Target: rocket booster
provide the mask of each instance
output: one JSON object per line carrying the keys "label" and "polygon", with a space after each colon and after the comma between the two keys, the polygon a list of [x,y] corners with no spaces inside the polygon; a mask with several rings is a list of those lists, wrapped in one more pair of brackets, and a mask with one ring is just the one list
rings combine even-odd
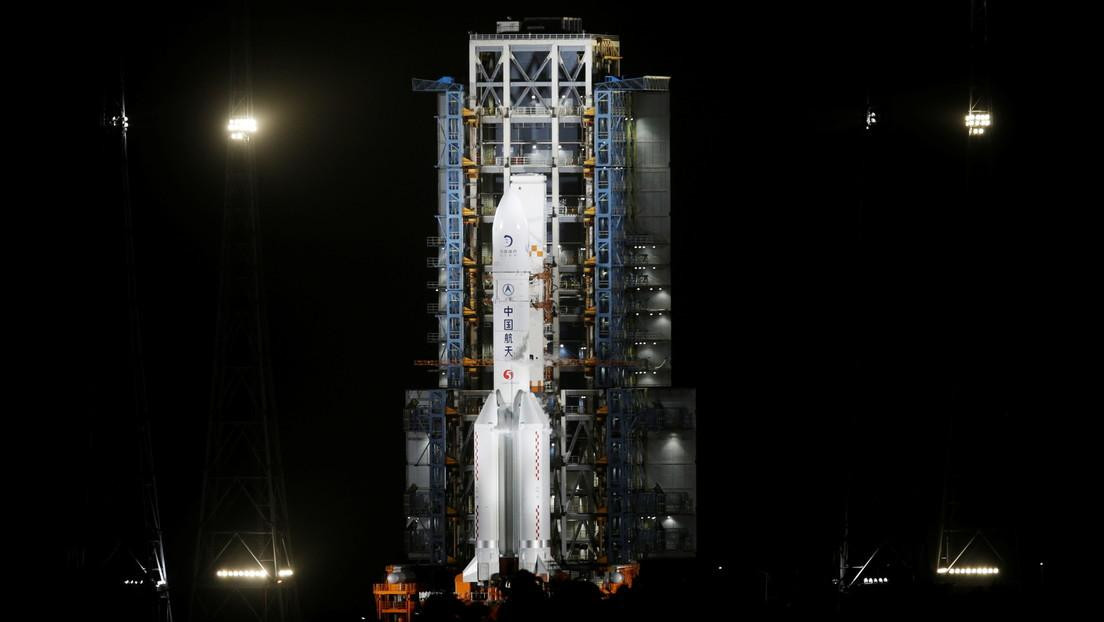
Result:
{"label": "rocket booster", "polygon": [[[518,567],[539,574],[548,574],[551,527],[550,521],[549,446],[551,430],[548,418],[530,387],[535,372],[543,375],[543,315],[530,311],[534,293],[543,292],[543,284],[531,284],[532,273],[543,265],[544,235],[544,175],[513,176],[500,202],[493,221],[494,388],[487,397],[473,428],[475,517],[475,556],[462,573],[465,582],[485,581],[499,571],[499,557],[518,557]],[[539,227],[530,226],[535,218]]]}

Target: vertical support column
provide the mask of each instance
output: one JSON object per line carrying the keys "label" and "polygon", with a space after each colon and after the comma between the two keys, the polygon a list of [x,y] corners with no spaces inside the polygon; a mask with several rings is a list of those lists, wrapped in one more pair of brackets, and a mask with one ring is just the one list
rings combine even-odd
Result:
{"label": "vertical support column", "polygon": [[623,322],[621,310],[621,246],[623,239],[625,140],[625,92],[613,89],[613,83],[605,82],[595,88],[595,206],[594,243],[596,262],[594,279],[596,312],[595,327],[595,345],[598,362],[595,380],[597,387],[612,387],[621,385],[622,368],[608,363],[622,358],[622,339],[620,334]]}
{"label": "vertical support column", "polygon": [[463,302],[464,294],[463,271],[464,239],[462,210],[463,206],[463,180],[462,159],[464,151],[464,136],[462,115],[464,94],[463,87],[458,87],[443,92],[445,116],[444,121],[445,149],[443,165],[445,169],[444,207],[442,216],[446,261],[445,355],[447,359],[445,363],[448,389],[463,389],[464,371],[463,365],[464,349]]}
{"label": "vertical support column", "polygon": [[444,390],[433,390],[427,424],[429,456],[430,482],[430,561],[435,564],[442,564],[446,562],[446,495],[445,486],[446,480],[445,463],[446,439],[445,414],[448,392]]}
{"label": "vertical support column", "polygon": [[593,68],[594,48],[595,40],[590,38],[587,42],[583,60],[584,64],[585,78],[585,89],[586,101],[582,103],[587,106],[592,105],[593,97]]}
{"label": "vertical support column", "polygon": [[[551,178],[551,201],[552,205],[551,226],[551,243],[548,251],[554,259],[551,274],[553,281],[551,305],[557,310],[561,309],[559,293],[560,231],[558,212],[560,197],[560,173],[556,158],[560,150],[560,96],[559,82],[560,52],[558,44],[552,44],[550,49],[551,81],[551,97],[553,109],[551,120],[551,155],[552,159]],[[561,338],[559,316],[553,318],[553,329],[552,360],[557,363],[559,358]],[[558,389],[560,377],[559,365],[554,363],[553,368],[553,381]]]}
{"label": "vertical support column", "polygon": [[512,152],[511,121],[510,109],[512,105],[511,90],[511,61],[512,55],[509,44],[503,44],[500,62],[502,63],[502,79],[503,91],[502,100],[504,109],[502,115],[503,137],[502,135],[504,164],[503,173],[503,188],[504,192],[510,181],[510,160]]}
{"label": "vertical support column", "polygon": [[556,470],[556,487],[554,492],[557,502],[552,508],[553,512],[558,512],[557,522],[559,535],[559,547],[558,560],[566,559],[568,553],[567,490],[567,468],[568,464],[566,426],[567,428],[566,397],[565,391],[560,390],[558,394],[561,408],[553,410],[554,416],[553,434],[557,436],[557,456],[552,456],[553,464],[558,456],[560,465]]}
{"label": "vertical support column", "polygon": [[[555,158],[559,152],[559,110],[560,106],[559,79],[560,52],[558,44],[551,44],[549,54],[551,69],[551,104],[552,108],[551,121],[551,146],[552,170],[554,182],[552,188],[554,214],[557,208],[559,191],[557,170]],[[558,234],[556,234],[554,241],[558,241]]]}
{"label": "vertical support column", "polygon": [[632,535],[635,519],[631,497],[631,488],[634,450],[633,437],[635,430],[635,414],[632,402],[632,392],[628,389],[609,389],[606,394],[608,413],[606,420],[606,447],[608,462],[607,484],[609,497],[607,537],[607,550],[611,563],[628,563],[635,557],[632,547]]}
{"label": "vertical support column", "polygon": [[474,110],[479,108],[478,99],[481,94],[477,84],[478,80],[478,74],[476,67],[479,62],[476,43],[469,39],[468,70],[468,75],[469,85],[468,89],[469,99],[469,103],[468,107]]}
{"label": "vertical support column", "polygon": [[[296,581],[275,580],[244,584],[224,573],[248,569],[275,578],[295,569],[292,562],[287,505],[271,367],[269,334],[263,280],[254,142],[251,130],[228,133],[211,396],[195,551],[190,612],[193,621],[298,619]],[[229,103],[230,120],[253,118],[249,15],[244,4],[235,2],[231,11]]]}

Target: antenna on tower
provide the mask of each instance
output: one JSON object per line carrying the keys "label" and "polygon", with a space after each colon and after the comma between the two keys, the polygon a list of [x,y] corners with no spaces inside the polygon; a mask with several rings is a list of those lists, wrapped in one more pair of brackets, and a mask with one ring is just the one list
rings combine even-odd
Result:
{"label": "antenna on tower", "polygon": [[159,507],[142,341],[141,317],[138,296],[133,207],[131,201],[127,139],[129,120],[127,113],[124,74],[120,66],[117,89],[118,98],[104,114],[104,124],[118,135],[120,187],[123,214],[127,291],[129,363],[132,395],[139,453],[139,480],[143,520],[142,543],[137,551],[130,551],[137,571],[123,580],[124,584],[149,588],[155,596],[152,613],[154,621],[173,622]]}
{"label": "antenna on tower", "polygon": [[965,121],[968,136],[972,138],[985,136],[993,124],[993,114],[991,96],[988,78],[988,23],[987,0],[971,0],[969,55],[969,84],[968,105]]}

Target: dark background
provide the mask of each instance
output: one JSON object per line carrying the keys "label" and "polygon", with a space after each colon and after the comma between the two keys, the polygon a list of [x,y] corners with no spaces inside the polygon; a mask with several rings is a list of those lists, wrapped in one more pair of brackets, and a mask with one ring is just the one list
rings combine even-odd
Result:
{"label": "dark background", "polygon": [[[830,580],[844,490],[850,485],[856,546],[893,537],[921,575],[933,563],[947,417],[955,416],[992,469],[973,476],[985,495],[978,512],[1011,534],[1008,568],[1017,579],[1033,585],[1038,560],[1061,566],[1056,534],[1082,493],[1064,446],[1091,411],[1072,397],[1091,379],[1083,330],[1090,281],[1085,211],[1093,208],[1076,190],[1088,164],[1073,145],[1076,124],[1057,118],[1080,74],[1067,15],[1002,3],[991,6],[989,62],[995,125],[989,138],[968,147],[963,125],[969,80],[969,4],[928,2],[764,9],[583,15],[585,30],[621,35],[624,76],[671,75],[676,385],[698,388],[698,550],[720,586],[767,570],[780,591],[796,601]],[[411,362],[434,354],[426,343],[424,236],[434,235],[434,97],[410,92],[410,77],[466,76],[467,31],[491,31],[502,14],[474,15],[463,10],[381,15],[362,3],[333,9],[266,5],[253,9],[254,102],[261,126],[257,146],[265,278],[297,575],[304,610],[317,616],[370,610],[372,581],[382,579],[384,564],[402,561],[402,388],[428,387],[434,378]],[[125,524],[128,411],[122,218],[99,118],[121,57],[127,82],[131,172],[146,360],[169,564],[177,607],[186,607],[208,410],[225,149],[229,14],[183,4],[171,11],[95,9],[65,21],[55,32],[57,55],[40,55],[48,110],[59,109],[68,133],[37,160],[50,173],[42,195],[51,209],[47,311],[44,412],[60,415],[64,454],[54,496],[73,541],[97,542]],[[883,119],[874,136],[862,135],[867,94]],[[966,183],[970,165],[989,171],[988,184]]]}

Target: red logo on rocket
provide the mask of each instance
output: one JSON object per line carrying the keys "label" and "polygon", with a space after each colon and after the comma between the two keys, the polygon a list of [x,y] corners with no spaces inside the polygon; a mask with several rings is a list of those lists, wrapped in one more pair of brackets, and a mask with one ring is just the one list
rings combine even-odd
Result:
{"label": "red logo on rocket", "polygon": [[512,379],[514,375],[512,370],[508,369],[503,372],[503,376],[505,380],[512,380]]}

